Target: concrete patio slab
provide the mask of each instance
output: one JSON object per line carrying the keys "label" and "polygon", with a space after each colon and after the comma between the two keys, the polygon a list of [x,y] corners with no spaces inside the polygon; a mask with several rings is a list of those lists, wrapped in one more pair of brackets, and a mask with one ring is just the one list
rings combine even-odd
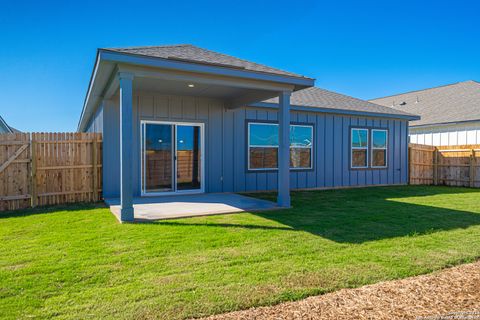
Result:
{"label": "concrete patio slab", "polygon": [[[231,193],[204,193],[206,194],[183,195],[148,197],[134,198],[134,213],[135,221],[149,221],[199,216],[251,211],[257,211],[278,209],[276,203],[268,201]],[[111,211],[120,222],[120,199],[105,199],[106,204],[110,207]]]}

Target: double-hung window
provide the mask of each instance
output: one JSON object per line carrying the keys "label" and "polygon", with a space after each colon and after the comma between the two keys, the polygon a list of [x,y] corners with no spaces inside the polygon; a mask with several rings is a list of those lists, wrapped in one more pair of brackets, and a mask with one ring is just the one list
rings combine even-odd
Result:
{"label": "double-hung window", "polygon": [[351,168],[368,168],[368,145],[369,147],[368,138],[368,129],[358,128],[351,128]]}
{"label": "double-hung window", "polygon": [[372,168],[383,168],[387,167],[387,149],[388,133],[386,130],[372,129],[371,131],[372,143],[371,160],[371,164]]}
{"label": "double-hung window", "polygon": [[278,136],[278,125],[273,123],[248,123],[248,141],[249,169],[253,170],[262,169],[274,169],[278,168],[278,147],[279,143]]}
{"label": "double-hung window", "polygon": [[313,127],[308,125],[290,125],[290,168],[299,169],[312,169],[313,149]]}
{"label": "double-hung window", "polygon": [[387,168],[388,140],[388,131],[384,129],[351,128],[351,168],[355,169],[370,168]]}
{"label": "double-hung window", "polygon": [[[278,124],[272,123],[258,123],[252,122],[248,124],[248,170],[270,170],[278,168],[278,149],[279,143],[278,128]],[[290,169],[311,169],[313,166],[313,126],[309,125],[290,125]]]}

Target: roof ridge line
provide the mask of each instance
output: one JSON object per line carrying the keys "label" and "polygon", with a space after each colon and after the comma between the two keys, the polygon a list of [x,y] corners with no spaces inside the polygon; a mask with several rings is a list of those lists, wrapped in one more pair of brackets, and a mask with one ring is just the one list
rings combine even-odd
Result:
{"label": "roof ridge line", "polygon": [[408,91],[401,93],[384,96],[366,100],[370,102],[373,100],[383,99],[391,97],[399,96],[401,95],[430,90],[445,87],[461,84],[461,83],[474,82],[480,84],[480,83],[474,80],[464,80],[466,81],[461,81],[453,83],[442,85],[431,87],[430,88],[420,89]]}
{"label": "roof ridge line", "polygon": [[314,86],[310,88],[302,89],[303,90],[307,90],[313,88],[317,88],[331,93],[336,94],[342,95],[351,99],[357,100],[358,101],[367,102],[376,106],[380,106],[379,107],[391,109],[397,111],[403,112],[404,114],[413,115],[402,110],[398,110],[398,109],[382,105],[371,101],[358,98],[351,96],[350,95],[326,89],[315,86]]}
{"label": "roof ridge line", "polygon": [[157,45],[143,46],[139,46],[119,47],[107,47],[109,48],[103,47],[99,49],[110,50],[122,50],[137,49],[156,48],[176,47],[184,47],[189,46],[193,46],[195,45],[184,43],[186,44],[179,44],[161,45]]}
{"label": "roof ridge line", "polygon": [[[222,52],[218,52],[208,49],[198,46],[192,45],[192,46],[209,52],[215,54],[219,54],[251,64],[255,64],[264,67],[272,69],[276,69],[276,70],[302,77],[303,78],[308,78],[308,77],[304,75],[300,74],[293,73],[289,71],[275,67],[269,66],[265,64],[255,62],[251,61],[241,58],[228,54]],[[309,78],[309,79],[313,79],[311,78]]]}

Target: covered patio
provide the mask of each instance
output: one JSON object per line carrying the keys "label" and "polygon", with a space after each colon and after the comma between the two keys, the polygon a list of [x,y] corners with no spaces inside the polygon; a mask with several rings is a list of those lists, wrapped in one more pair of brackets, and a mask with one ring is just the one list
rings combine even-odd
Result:
{"label": "covered patio", "polygon": [[[157,220],[180,218],[209,215],[233,213],[248,211],[257,211],[270,210],[279,208],[275,203],[268,201],[231,193],[208,193],[204,194],[180,195],[150,197],[139,197],[133,199],[134,222],[145,222]],[[121,222],[121,210],[120,199],[106,199],[105,201],[116,218]]]}
{"label": "covered patio", "polygon": [[[173,217],[252,210],[265,207],[265,203],[236,195],[207,195],[219,192],[238,192],[234,187],[224,188],[223,183],[232,173],[232,162],[227,164],[224,158],[233,159],[233,153],[229,155],[221,147],[229,148],[232,144],[226,141],[224,130],[227,126],[224,121],[225,113],[273,98],[278,99],[277,115],[274,120],[278,123],[278,177],[275,182],[278,192],[277,206],[290,207],[289,152],[290,100],[291,92],[313,86],[313,79],[249,62],[188,45],[178,45],[152,48],[100,49],[97,56],[97,61],[81,119],[92,118],[96,105],[100,105],[104,125],[102,129],[105,143],[103,153],[105,163],[109,163],[103,169],[103,197],[119,199],[109,203],[120,221],[133,221],[139,219],[159,219]],[[186,190],[190,194],[194,192],[202,195],[185,197],[179,204],[176,196]],[[185,170],[183,154],[194,155]],[[85,130],[87,123],[80,121],[79,130]],[[195,132],[187,137],[182,135],[188,130]],[[236,152],[244,148],[246,144],[236,146]],[[168,164],[161,164],[154,157],[161,159]],[[187,174],[192,179],[183,182]],[[238,176],[236,182],[246,179]],[[245,126],[244,121],[236,127]]]}

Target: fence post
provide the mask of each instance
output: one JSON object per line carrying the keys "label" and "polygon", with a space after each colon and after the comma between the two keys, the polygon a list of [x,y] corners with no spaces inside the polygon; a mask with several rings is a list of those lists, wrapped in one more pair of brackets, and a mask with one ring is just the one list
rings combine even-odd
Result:
{"label": "fence post", "polygon": [[475,170],[476,162],[475,156],[476,157],[474,148],[473,150],[472,148],[471,152],[469,166],[469,178],[470,182],[469,186],[473,188],[475,185],[475,178],[476,174]]}
{"label": "fence post", "polygon": [[31,152],[31,207],[36,207],[37,205],[37,180],[36,159],[36,144],[32,134],[30,138]]}
{"label": "fence post", "polygon": [[439,148],[435,147],[433,155],[433,179],[434,185],[438,185],[438,149]]}
{"label": "fence post", "polygon": [[408,182],[409,186],[411,184],[412,170],[412,148],[410,145],[408,148]]}
{"label": "fence post", "polygon": [[92,174],[93,188],[93,200],[94,202],[98,201],[98,181],[97,183],[98,177],[97,154],[97,136],[95,132],[94,135],[92,143],[92,170],[93,176]]}

